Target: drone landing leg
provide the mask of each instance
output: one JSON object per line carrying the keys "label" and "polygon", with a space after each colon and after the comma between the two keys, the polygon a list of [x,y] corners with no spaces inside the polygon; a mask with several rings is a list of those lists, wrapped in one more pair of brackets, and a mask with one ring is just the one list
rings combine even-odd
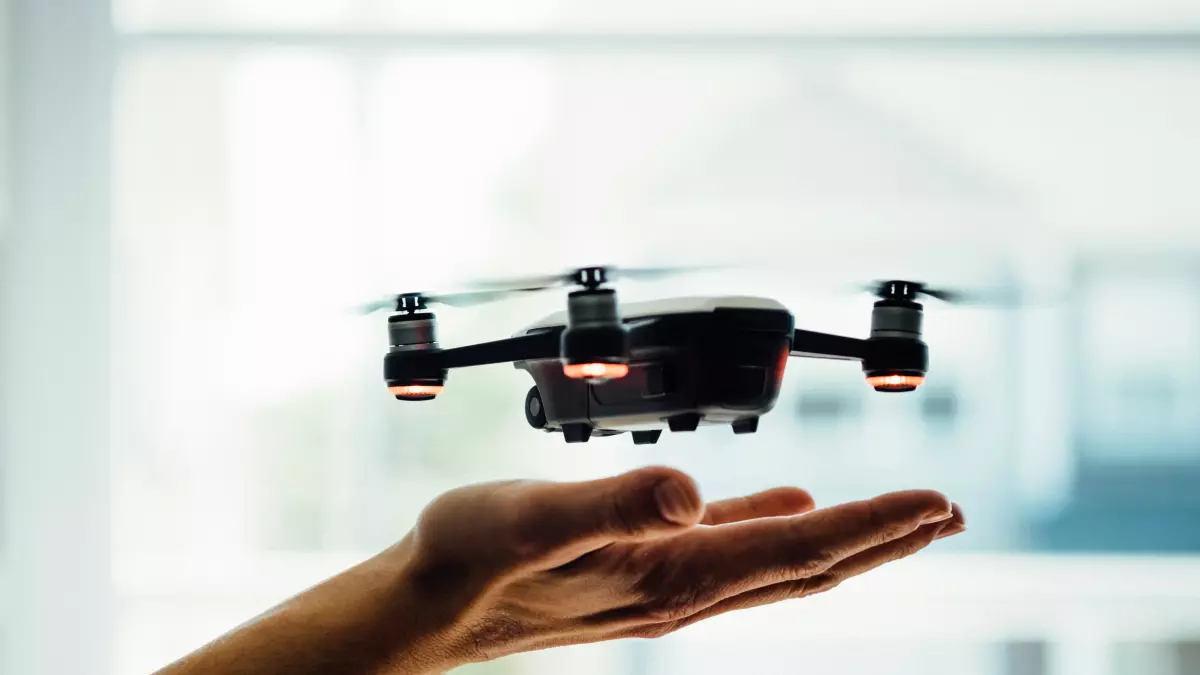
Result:
{"label": "drone landing leg", "polygon": [[735,421],[731,424],[732,429],[735,434],[745,434],[757,432],[758,427],[759,417],[753,416],[739,419]]}
{"label": "drone landing leg", "polygon": [[656,444],[658,441],[662,433],[662,429],[655,429],[653,430],[635,431],[631,432],[634,444],[637,445]]}
{"label": "drone landing leg", "polygon": [[562,430],[566,443],[582,443],[587,442],[590,438],[593,430],[590,425],[582,423],[572,423],[562,425]]}
{"label": "drone landing leg", "polygon": [[668,426],[672,432],[689,431],[694,431],[698,428],[701,418],[700,414],[694,413],[683,413],[678,415],[673,416],[668,419]]}

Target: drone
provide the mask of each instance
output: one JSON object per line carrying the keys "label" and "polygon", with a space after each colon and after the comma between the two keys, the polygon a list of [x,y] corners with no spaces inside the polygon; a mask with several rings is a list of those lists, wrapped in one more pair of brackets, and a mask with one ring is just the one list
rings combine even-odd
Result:
{"label": "drone", "polygon": [[[868,338],[857,338],[795,328],[795,317],[783,304],[767,298],[739,296],[678,298],[620,305],[613,284],[617,279],[650,279],[674,272],[659,268],[632,269],[599,266],[579,268],[566,273],[486,285],[480,290],[441,294],[404,292],[363,308],[368,312],[390,309],[388,321],[389,350],[384,359],[384,376],[389,393],[402,402],[428,401],[443,392],[450,369],[506,363],[531,374],[534,383],[525,397],[524,414],[531,428],[560,433],[568,444],[629,432],[635,445],[656,444],[664,430],[686,432],[710,425],[728,425],[736,435],[756,432],[761,418],[775,406],[788,361],[793,357],[858,361],[868,385],[882,393],[914,392],[924,381],[929,364],[928,347],[922,339],[923,305],[917,301],[927,297],[954,302],[964,294],[903,280],[878,281],[865,288],[875,295]],[[439,346],[434,306],[464,307],[557,288],[567,288],[566,308],[500,340],[448,348]]]}

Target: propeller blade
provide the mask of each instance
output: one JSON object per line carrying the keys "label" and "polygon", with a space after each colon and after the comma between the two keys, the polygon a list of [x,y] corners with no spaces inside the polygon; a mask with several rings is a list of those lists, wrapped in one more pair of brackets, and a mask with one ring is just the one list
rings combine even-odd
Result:
{"label": "propeller blade", "polygon": [[567,286],[577,283],[581,272],[585,270],[600,269],[607,281],[615,281],[619,279],[642,280],[649,280],[720,268],[716,266],[633,267],[607,266],[590,266],[571,269],[561,273],[499,280],[482,280],[466,285],[475,287],[529,290]]}
{"label": "propeller blade", "polygon": [[505,298],[513,295],[548,290],[547,286],[532,286],[520,288],[500,288],[487,290],[428,295],[422,295],[425,304],[439,304],[456,308],[476,306]]}
{"label": "propeller blade", "polygon": [[922,282],[886,280],[858,286],[858,290],[882,297],[896,293],[903,295],[903,290],[899,287],[901,283],[907,285],[909,295],[918,299],[922,296],[936,299],[951,304],[971,306],[1011,307],[1035,303],[1034,299],[1014,286],[1003,285],[977,288],[957,287],[931,287]]}
{"label": "propeller blade", "polygon": [[718,269],[714,266],[621,268],[597,266],[573,269],[562,273],[496,280],[477,280],[465,285],[479,290],[435,294],[415,293],[394,296],[364,305],[360,311],[367,313],[395,309],[399,297],[420,298],[420,302],[425,305],[438,304],[453,307],[470,307],[495,301],[514,295],[572,286],[580,283],[581,273],[585,270],[600,270],[604,281],[614,281],[618,278],[651,280],[708,269]]}
{"label": "propeller blade", "polygon": [[379,300],[361,305],[357,311],[362,314],[372,314],[381,311],[394,309],[397,299],[393,296],[386,299]]}
{"label": "propeller blade", "polygon": [[606,269],[609,280],[623,279],[640,280],[653,280],[688,274],[710,271],[724,268],[723,266],[713,265],[694,265],[692,266],[653,267],[637,267],[633,268],[621,267],[613,267]]}
{"label": "propeller blade", "polygon": [[970,302],[971,295],[958,290],[924,288],[919,292],[925,295],[949,303],[955,303]]}
{"label": "propeller blade", "polygon": [[490,290],[519,290],[523,291],[540,290],[564,286],[574,280],[574,271],[566,273],[541,275],[503,279],[481,280],[476,280],[465,285],[469,287],[479,287]]}
{"label": "propeller blade", "polygon": [[546,290],[550,287],[535,286],[524,288],[500,288],[484,290],[434,294],[416,293],[408,293],[401,295],[394,295],[387,298],[362,305],[358,311],[363,314],[370,314],[384,310],[391,311],[396,310],[398,299],[402,297],[419,298],[421,303],[425,306],[437,304],[457,308],[471,307],[499,300],[512,295]]}

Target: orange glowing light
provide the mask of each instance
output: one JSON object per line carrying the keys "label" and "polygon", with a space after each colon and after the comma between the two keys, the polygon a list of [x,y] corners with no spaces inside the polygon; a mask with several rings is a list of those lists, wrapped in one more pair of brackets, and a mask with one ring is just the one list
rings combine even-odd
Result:
{"label": "orange glowing light", "polygon": [[566,376],[573,379],[618,379],[627,375],[629,371],[628,365],[616,363],[605,363],[595,362],[580,364],[563,364],[563,371]]}
{"label": "orange glowing light", "polygon": [[442,385],[397,385],[388,387],[389,392],[395,396],[405,398],[414,398],[435,396],[441,393],[444,388]]}
{"label": "orange glowing light", "polygon": [[890,375],[871,376],[866,378],[869,385],[878,389],[892,390],[913,389],[921,385],[925,378],[919,375],[890,374]]}

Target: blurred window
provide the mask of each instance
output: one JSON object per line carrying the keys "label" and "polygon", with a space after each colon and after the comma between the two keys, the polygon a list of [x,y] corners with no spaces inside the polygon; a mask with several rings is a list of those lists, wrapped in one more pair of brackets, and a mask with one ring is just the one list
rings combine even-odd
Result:
{"label": "blurred window", "polygon": [[[119,673],[147,672],[293,592],[394,541],[433,495],[465,482],[506,477],[585,478],[649,463],[671,463],[695,474],[713,499],[785,482],[809,486],[823,504],[927,484],[970,499],[972,537],[943,549],[975,548],[971,558],[929,556],[859,595],[726,621],[735,649],[691,639],[595,647],[480,666],[474,673],[724,672],[728,654],[758,653],[755,672],[791,672],[801,640],[806,672],[845,672],[846,662],[829,640],[867,641],[896,656],[880,662],[864,648],[850,668],[882,672],[1074,675],[1101,664],[1131,675],[1156,655],[1111,657],[1108,646],[1124,636],[1195,640],[1195,576],[1155,558],[1156,596],[1182,624],[1131,625],[1125,600],[1071,583],[1109,570],[1104,559],[1027,560],[1031,515],[1022,510],[1018,452],[1066,466],[1071,438],[1022,449],[1012,313],[929,304],[926,328],[934,363],[926,389],[911,397],[871,396],[855,363],[793,361],[777,410],[748,438],[714,429],[647,449],[619,436],[569,451],[555,435],[531,433],[519,411],[528,380],[505,366],[462,371],[433,405],[401,406],[383,392],[378,369],[386,346],[381,317],[352,317],[346,309],[384,292],[584,264],[751,260],[746,270],[621,289],[627,300],[675,295],[744,294],[774,296],[795,310],[799,326],[862,336],[868,327],[870,299],[843,292],[852,281],[909,276],[984,285],[1021,275],[1024,253],[1057,238],[1117,248],[1133,238],[1150,246],[1196,245],[1194,176],[1200,175],[1200,56],[1134,41],[1112,51],[1072,37],[1074,31],[1200,27],[1200,10],[1174,2],[956,3],[803,5],[772,0],[750,11],[727,3],[522,1],[417,3],[400,0],[120,0],[114,11],[123,46],[116,80],[114,412],[128,441],[115,450],[114,561],[122,610],[117,649]],[[1139,460],[1138,439],[1196,441],[1199,309],[1188,283],[1136,275],[1111,287],[1087,287],[1077,356],[1089,369],[1070,394],[1084,436],[1122,441],[1103,451]],[[558,306],[551,295],[438,316],[445,344],[503,337]],[[1042,600],[1069,592],[1059,624],[1046,620]],[[1070,480],[1054,486],[1063,502],[1074,496]],[[891,610],[903,604],[913,615],[898,623]],[[1148,211],[1172,216],[1147,227]]]}
{"label": "blurred window", "polygon": [[1186,267],[1178,272],[1147,270],[1137,272],[1099,267],[1088,276],[1082,289],[1079,329],[1081,351],[1078,356],[1080,401],[1080,438],[1090,456],[1125,462],[1200,460],[1200,276]]}

